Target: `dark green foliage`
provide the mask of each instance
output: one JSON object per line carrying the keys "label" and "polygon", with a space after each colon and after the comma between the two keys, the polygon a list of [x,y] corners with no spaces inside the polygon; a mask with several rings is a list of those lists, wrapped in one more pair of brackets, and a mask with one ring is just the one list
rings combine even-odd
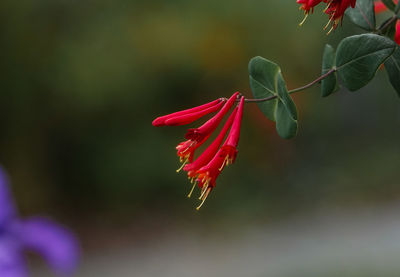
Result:
{"label": "dark green foliage", "polygon": [[400,97],[400,49],[398,48],[394,53],[385,63],[385,67],[391,83],[393,87],[397,92]]}
{"label": "dark green foliage", "polygon": [[364,34],[362,35],[357,35],[346,38],[342,40],[337,49],[336,64],[339,76],[345,87],[352,91],[358,90],[367,84],[374,77],[379,66],[395,51],[397,44],[385,37],[372,34]]}
{"label": "dark green foliage", "polygon": [[250,84],[253,94],[256,99],[260,99],[275,96],[277,98],[259,103],[258,105],[262,112],[270,119],[276,122],[277,133],[283,138],[288,139],[294,137],[297,132],[297,111],[294,103],[287,90],[286,85],[281,73],[280,67],[274,63],[261,57],[254,57],[249,64]]}
{"label": "dark green foliage", "polygon": [[350,19],[353,23],[362,28],[368,31],[376,30],[375,29],[376,24],[373,0],[357,0],[355,8],[349,8],[345,13]]}
{"label": "dark green foliage", "polygon": [[[322,73],[321,75],[325,74],[335,66],[335,50],[331,45],[327,44],[325,47],[323,55],[322,66]],[[322,96],[324,97],[328,96],[337,90],[338,86],[337,85],[337,76],[336,72],[332,74],[331,74],[326,78],[321,81],[321,88]]]}

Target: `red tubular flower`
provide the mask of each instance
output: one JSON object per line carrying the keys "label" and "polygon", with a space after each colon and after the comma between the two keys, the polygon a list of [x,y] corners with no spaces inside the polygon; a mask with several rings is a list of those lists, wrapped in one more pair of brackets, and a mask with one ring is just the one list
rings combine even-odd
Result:
{"label": "red tubular flower", "polygon": [[309,13],[310,11],[310,9],[312,13],[315,6],[316,6],[324,0],[297,0],[297,3],[301,5],[300,9],[302,9],[306,12],[304,13]]}
{"label": "red tubular flower", "polygon": [[165,121],[165,125],[170,126],[174,126],[187,125],[210,113],[220,110],[223,105],[222,101],[215,105],[200,111],[188,114],[173,117],[166,120]]}
{"label": "red tubular flower", "polygon": [[200,141],[201,141],[206,137],[210,135],[218,126],[224,116],[229,110],[232,106],[236,100],[236,99],[239,94],[239,92],[235,92],[229,99],[225,104],[221,110],[213,117],[201,126],[198,128],[193,129],[189,129],[186,135],[185,134],[186,139],[199,142]]}
{"label": "red tubular flower", "polygon": [[[156,118],[152,123],[153,126],[158,127],[168,125],[165,121],[171,120],[172,124],[177,125],[184,125],[176,121],[171,119],[178,117],[180,119],[185,122],[189,122],[189,123],[185,123],[183,124],[188,124],[201,117],[218,109],[214,110],[213,111],[212,107],[215,107],[222,103],[221,99],[218,99],[213,101],[206,104],[189,109],[184,110],[163,116]],[[191,121],[187,119],[189,118],[183,116],[187,116],[194,120]],[[191,117],[194,113],[196,115],[192,117]],[[199,116],[197,115],[202,114]],[[207,111],[206,113],[204,112]]]}
{"label": "red tubular flower", "polygon": [[325,0],[323,1],[327,3],[327,8],[325,9],[325,13],[329,15],[329,21],[326,27],[324,28],[327,28],[332,21],[332,27],[330,31],[328,33],[337,27],[338,23],[342,20],[345,12],[350,6],[354,9],[356,2],[356,0]]}
{"label": "red tubular flower", "polygon": [[233,111],[225,124],[223,128],[217,137],[197,159],[193,162],[189,164],[185,165],[184,170],[188,172],[188,177],[193,180],[196,177],[195,172],[202,167],[208,163],[216,154],[221,145],[221,144],[233,122],[236,115],[237,110],[237,106]]}
{"label": "red tubular flower", "polygon": [[177,155],[180,157],[180,161],[182,165],[176,172],[180,172],[184,167],[187,163],[192,163],[193,161],[194,154],[195,150],[201,146],[209,137],[211,134],[205,138],[200,142],[189,140],[179,143],[177,147],[176,146],[177,151]]}
{"label": "red tubular flower", "polygon": [[201,189],[201,194],[199,199],[203,201],[201,203],[197,208],[197,210],[201,208],[207,198],[209,194],[216,184],[216,180],[222,171],[224,167],[235,161],[237,153],[237,146],[239,141],[241,121],[243,113],[244,101],[244,97],[242,97],[237,111],[232,126],[230,133],[224,144],[214,157],[209,163],[198,170],[196,172],[197,179],[193,187],[192,192],[198,181],[198,185]]}
{"label": "red tubular flower", "polygon": [[322,2],[326,3],[327,6],[324,12],[329,15],[329,21],[325,28],[326,29],[332,22],[332,28],[328,33],[335,29],[344,16],[344,12],[350,7],[354,8],[357,0],[297,0],[297,3],[302,5],[299,9],[303,9],[305,13],[305,17],[303,21],[299,25],[301,26],[305,21],[310,12],[313,12],[314,7]]}
{"label": "red tubular flower", "polygon": [[302,22],[299,24],[300,26],[303,25],[303,24],[307,18],[311,10],[312,13],[313,11],[315,6],[316,6],[324,0],[297,0],[297,3],[302,5],[301,6],[300,9],[303,9],[305,14],[305,16]]}

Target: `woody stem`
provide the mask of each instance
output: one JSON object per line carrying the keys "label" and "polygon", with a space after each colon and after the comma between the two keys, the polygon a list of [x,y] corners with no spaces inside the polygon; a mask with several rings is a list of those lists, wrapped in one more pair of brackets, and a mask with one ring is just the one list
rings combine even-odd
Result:
{"label": "woody stem", "polygon": [[[336,68],[332,68],[326,73],[322,75],[310,83],[301,87],[293,89],[288,91],[289,94],[295,93],[309,88],[318,83],[322,80],[326,78],[333,73],[337,71],[337,69]],[[279,96],[276,95],[273,95],[268,97],[260,99],[246,99],[244,100],[248,103],[256,103],[268,101],[275,99]]]}

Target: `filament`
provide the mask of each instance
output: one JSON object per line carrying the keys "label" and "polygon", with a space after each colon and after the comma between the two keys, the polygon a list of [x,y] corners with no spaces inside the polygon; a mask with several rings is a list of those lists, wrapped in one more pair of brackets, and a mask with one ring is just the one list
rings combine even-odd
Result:
{"label": "filament", "polygon": [[192,187],[190,193],[186,196],[189,198],[190,198],[194,190],[197,183],[195,182]]}
{"label": "filament", "polygon": [[175,171],[178,173],[184,168],[184,166],[188,163],[189,159],[187,157],[186,159],[183,163],[180,168]]}
{"label": "filament", "polygon": [[207,181],[203,186],[200,197],[199,196],[199,200],[201,200],[206,192],[208,188],[209,179],[208,181],[207,179]]}
{"label": "filament", "polygon": [[304,18],[299,24],[299,26],[302,26],[305,22],[309,14],[310,13],[305,13],[305,17]]}
{"label": "filament", "polygon": [[224,160],[221,167],[220,166],[219,171],[222,171],[226,163],[226,165],[228,165],[229,159],[229,155],[227,155]]}
{"label": "filament", "polygon": [[197,210],[198,210],[202,207],[208,196],[211,190],[211,187],[209,187],[206,191],[206,192],[203,199],[201,203],[196,209]]}

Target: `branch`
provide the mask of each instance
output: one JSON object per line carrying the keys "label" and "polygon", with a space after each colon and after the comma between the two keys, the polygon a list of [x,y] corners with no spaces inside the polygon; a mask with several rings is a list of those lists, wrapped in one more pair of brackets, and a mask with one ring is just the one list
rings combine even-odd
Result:
{"label": "branch", "polygon": [[[318,83],[322,80],[326,78],[333,73],[337,71],[337,69],[335,68],[333,68],[326,73],[322,75],[310,83],[304,86],[294,89],[288,91],[289,94],[295,93],[306,89],[309,88]],[[256,103],[268,101],[275,99],[279,96],[276,95],[274,95],[269,97],[260,99],[246,99],[244,100],[248,103]]]}

